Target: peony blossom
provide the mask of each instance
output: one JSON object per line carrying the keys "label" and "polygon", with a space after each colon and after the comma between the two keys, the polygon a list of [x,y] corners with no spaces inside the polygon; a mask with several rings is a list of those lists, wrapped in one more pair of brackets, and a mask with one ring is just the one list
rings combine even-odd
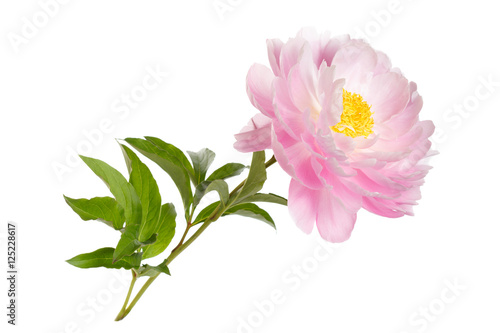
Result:
{"label": "peony blossom", "polygon": [[315,31],[303,30],[285,43],[276,39],[267,41],[270,68],[255,63],[247,74],[247,92],[253,106],[260,111],[236,137],[235,148],[242,152],[249,152],[272,149],[279,164],[291,177],[289,189],[289,211],[297,226],[306,233],[311,233],[315,223],[322,238],[332,242],[342,242],[349,238],[354,226],[358,210],[362,208],[379,215],[393,218],[413,214],[413,207],[421,197],[420,188],[430,167],[423,163],[423,159],[431,155],[429,138],[435,128],[431,121],[418,119],[423,102],[415,83],[407,81],[398,68],[392,67],[390,60],[384,53],[375,50],[365,41],[344,36],[330,38],[328,34],[318,35]]}

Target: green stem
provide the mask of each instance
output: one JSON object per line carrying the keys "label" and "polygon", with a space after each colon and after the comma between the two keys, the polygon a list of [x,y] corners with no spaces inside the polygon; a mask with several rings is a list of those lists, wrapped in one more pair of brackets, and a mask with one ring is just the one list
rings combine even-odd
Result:
{"label": "green stem", "polygon": [[[165,263],[167,266],[181,253],[203,233],[214,220],[207,218],[206,222],[204,222],[200,228],[184,243],[179,246],[176,250],[172,252],[166,260]],[[213,210],[217,212],[218,209]]]}
{"label": "green stem", "polygon": [[275,157],[274,155],[266,162],[265,167],[266,169],[272,165],[277,162]]}
{"label": "green stem", "polygon": [[192,225],[189,221],[186,227],[185,231],[179,243],[172,251],[173,252],[177,250],[183,244],[186,237],[189,231],[192,226]]}
{"label": "green stem", "polygon": [[159,275],[158,273],[156,276],[150,277],[139,291],[130,304],[128,308],[124,311],[122,316],[120,318],[114,319],[117,321],[121,320],[126,317],[147,289],[154,281]]}
{"label": "green stem", "polygon": [[[208,227],[211,223],[215,221],[221,216],[223,212],[219,212],[221,205],[219,205],[205,221],[199,229],[185,242],[183,241],[192,225],[189,223],[183,236],[180,242],[167,258],[164,264],[167,266],[180,254],[196,240]],[[160,274],[159,272],[155,275],[150,277],[136,295],[128,307],[127,306],[131,291],[135,282],[136,276],[132,281],[131,287],[124,306],[115,320],[118,321],[126,317],[144,293]],[[244,186],[246,179],[245,179],[231,192],[230,197]],[[274,155],[265,164],[265,169],[277,162]]]}
{"label": "green stem", "polygon": [[[167,266],[195,240],[207,229],[210,224],[214,221],[207,219],[199,229],[184,243],[171,253],[169,257],[166,259],[165,264]],[[160,274],[160,272],[149,278],[134,298],[128,307],[129,308],[125,308],[128,302],[128,296],[125,304],[122,310],[115,320],[117,321],[121,320],[126,317],[144,293],[148,288]],[[135,283],[135,281],[132,282]]]}
{"label": "green stem", "polygon": [[126,316],[127,308],[128,303],[137,278],[137,274],[135,270],[133,268],[132,271],[132,280],[124,303],[122,308],[116,318],[115,321],[118,321],[122,319]]}

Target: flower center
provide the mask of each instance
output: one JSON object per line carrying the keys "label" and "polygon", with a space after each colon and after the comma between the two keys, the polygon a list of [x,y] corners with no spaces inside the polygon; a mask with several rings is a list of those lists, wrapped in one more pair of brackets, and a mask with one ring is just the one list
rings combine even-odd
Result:
{"label": "flower center", "polygon": [[367,104],[359,94],[349,92],[343,89],[343,110],[340,122],[330,128],[335,132],[342,133],[353,138],[360,136],[364,136],[365,138],[373,132],[372,128],[374,124],[374,121],[372,117],[372,113],[370,110],[371,106]]}

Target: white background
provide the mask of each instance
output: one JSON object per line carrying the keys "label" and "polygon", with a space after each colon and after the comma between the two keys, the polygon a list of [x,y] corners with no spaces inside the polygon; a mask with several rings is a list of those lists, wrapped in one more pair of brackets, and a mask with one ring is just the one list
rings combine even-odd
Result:
{"label": "white background", "polygon": [[[131,332],[159,330],[169,332],[381,332],[385,333],[442,332],[499,332],[500,250],[498,153],[500,81],[498,35],[500,23],[494,1],[478,0],[469,2],[418,0],[314,1],[220,0],[230,8],[218,13],[212,0],[196,1],[69,1],[61,5],[45,23],[40,1],[3,1],[0,5],[0,100],[2,141],[0,211],[3,268],[6,261],[5,231],[8,220],[18,223],[18,327],[6,325],[7,279],[0,284],[1,327],[9,332]],[[218,153],[214,167],[230,161],[249,163],[250,156],[232,150],[233,137],[255,112],[247,98],[244,84],[248,68],[256,61],[267,65],[266,38],[292,38],[303,25],[336,34],[364,32],[374,47],[388,54],[409,80],[417,82],[425,103],[421,118],[433,120],[440,131],[434,140],[440,155],[430,160],[434,168],[428,175],[416,216],[392,220],[361,211],[351,239],[329,253],[322,248],[316,231],[307,237],[292,224],[285,207],[265,206],[276,220],[277,232],[257,220],[228,218],[216,223],[171,265],[172,276],[159,277],[124,322],[113,322],[126,294],[119,272],[103,269],[80,270],[64,262],[75,255],[116,244],[118,234],[101,223],[81,221],[64,202],[62,194],[78,198],[110,194],[94,173],[80,164],[57,176],[53,166],[67,163],[71,150],[86,148],[84,131],[95,133],[104,119],[113,127],[85,153],[126,171],[121,152],[114,138],[157,136],[188,151],[208,147]],[[147,67],[169,73],[131,112],[114,112],[123,94],[131,94],[148,74]],[[162,170],[148,162],[160,185],[164,202],[181,203],[174,187]],[[278,166],[272,167],[265,190],[286,196],[288,179]],[[282,293],[281,304],[268,305],[272,293]],[[27,35],[26,24],[35,20],[41,27]],[[310,272],[299,276],[294,267]],[[449,284],[459,284],[459,289],[451,290]]]}

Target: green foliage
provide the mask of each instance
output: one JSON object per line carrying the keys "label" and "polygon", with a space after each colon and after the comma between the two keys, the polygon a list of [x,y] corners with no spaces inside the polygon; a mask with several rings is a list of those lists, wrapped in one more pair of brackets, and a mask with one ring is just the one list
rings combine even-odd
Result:
{"label": "green foliage", "polygon": [[[64,196],[65,201],[84,221],[96,220],[104,223],[120,232],[118,243],[115,248],[107,247],[69,259],[68,263],[80,268],[88,268],[99,267],[133,269],[137,276],[157,276],[161,273],[170,274],[167,258],[157,266],[142,263],[143,260],[155,257],[163,253],[169,246],[175,234],[177,213],[173,203],[162,204],[159,187],[149,168],[130,147],[160,166],[171,178],[179,191],[187,224],[187,230],[194,225],[217,220],[220,216],[237,215],[258,219],[275,228],[275,223],[269,214],[253,202],[265,202],[286,205],[288,200],[274,194],[259,193],[266,180],[265,152],[254,152],[246,180],[231,192],[225,180],[241,174],[247,167],[238,163],[227,163],[209,174],[209,170],[215,158],[215,153],[206,148],[196,152],[188,152],[191,162],[180,149],[157,138],[145,136],[145,139],[135,138],[124,139],[129,146],[120,143],[129,175],[128,179],[106,163],[89,157],[81,157],[91,170],[105,182],[113,197],[97,197],[89,199],[74,199]],[[194,214],[205,195],[212,191],[217,191],[220,200],[207,204],[194,219]]]}
{"label": "green foliage", "polygon": [[264,222],[272,227],[276,229],[275,223],[271,217],[267,212],[256,205],[252,203],[245,203],[243,204],[239,204],[232,207],[225,211],[224,215],[235,214],[256,219]]}
{"label": "green foliage", "polygon": [[194,170],[183,153],[175,147],[160,140],[155,138],[147,137],[147,140],[130,138],[125,139],[125,141],[142,154],[160,166],[163,170],[167,172],[177,187],[181,195],[186,215],[187,216],[193,197],[189,179],[194,179]]}
{"label": "green foliage", "polygon": [[256,193],[256,194],[246,197],[237,201],[239,203],[260,202],[262,202],[273,203],[287,206],[287,199],[284,198],[275,194],[269,193],[270,194],[262,193]]}
{"label": "green foliage", "polygon": [[123,226],[125,219],[123,207],[114,199],[110,197],[97,197],[90,199],[74,199],[64,196],[66,202],[84,221],[93,220],[98,220],[119,231]]}
{"label": "green foliage", "polygon": [[212,191],[218,191],[221,201],[224,207],[229,199],[229,192],[227,183],[224,180],[218,179],[211,181],[205,181],[201,183],[196,187],[194,199],[193,203],[195,207],[197,206],[204,195]]}
{"label": "green foliage", "polygon": [[193,163],[194,176],[194,180],[193,184],[196,186],[205,180],[206,174],[215,157],[215,153],[207,148],[205,148],[197,152],[193,152],[187,151]]}
{"label": "green foliage", "polygon": [[158,235],[156,242],[143,248],[143,259],[154,257],[160,254],[167,248],[175,234],[176,220],[176,213],[174,205],[170,203],[162,205],[161,210],[160,219],[157,227],[154,232]]}
{"label": "green foliage", "polygon": [[263,150],[258,152],[254,152],[252,160],[250,167],[249,174],[241,190],[236,194],[236,200],[242,200],[260,191],[262,188],[267,178],[265,162],[265,154]]}
{"label": "green foliage", "polygon": [[195,225],[206,221],[206,219],[212,215],[216,209],[220,207],[221,205],[220,200],[216,202],[212,203],[207,206],[203,209],[200,212],[194,220],[192,225]]}
{"label": "green foliage", "polygon": [[142,214],[141,202],[134,188],[118,171],[102,161],[88,157],[81,156],[82,159],[97,176],[101,178],[115,198],[118,203],[124,208],[125,219],[127,224],[139,224],[141,220]]}
{"label": "green foliage", "polygon": [[170,275],[170,272],[165,259],[165,261],[161,263],[162,264],[156,266],[152,266],[147,264],[142,266],[137,270],[139,278],[141,276],[146,276],[153,277],[159,274],[163,273],[169,275]]}
{"label": "green foliage", "polygon": [[138,233],[138,240],[142,242],[150,238],[156,229],[160,218],[161,198],[158,186],[149,169],[145,164],[141,162],[136,154],[129,148],[123,145],[121,145],[130,175],[130,182],[135,189],[140,199],[142,207],[142,219]]}
{"label": "green foliage", "polygon": [[241,174],[245,168],[246,167],[242,164],[236,163],[228,163],[214,171],[207,179],[208,181],[212,181],[218,179],[222,179],[222,180],[236,176]]}
{"label": "green foliage", "polygon": [[113,254],[116,249],[108,247],[106,248],[102,248],[90,253],[81,254],[74,257],[66,261],[75,267],[84,268],[94,268],[98,267],[113,268],[117,269],[121,268],[130,269],[139,267],[141,262],[141,253],[136,253],[130,256],[121,259],[113,263]]}
{"label": "green foliage", "polygon": [[148,240],[144,241],[139,241],[139,235],[140,225],[134,224],[130,225],[127,225],[124,230],[116,247],[115,252],[113,256],[114,261],[117,261],[125,256],[129,256],[142,247],[155,243],[157,238],[157,234],[153,234]]}

